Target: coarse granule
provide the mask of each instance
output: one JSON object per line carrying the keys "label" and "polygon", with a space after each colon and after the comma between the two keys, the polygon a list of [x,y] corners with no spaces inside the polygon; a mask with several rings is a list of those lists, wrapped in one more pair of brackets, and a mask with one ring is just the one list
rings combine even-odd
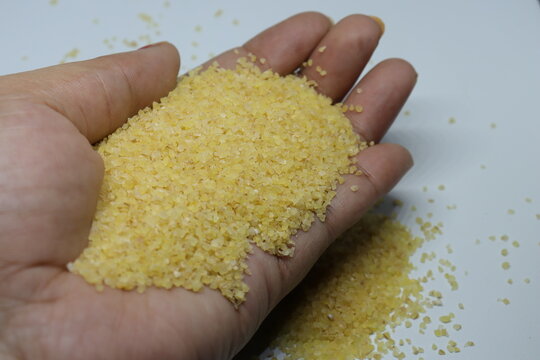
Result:
{"label": "coarse granule", "polygon": [[510,300],[507,298],[500,298],[497,300],[503,303],[503,304],[508,305],[510,304]]}
{"label": "coarse granule", "polygon": [[459,286],[455,276],[451,274],[447,273],[445,273],[444,276],[447,280],[453,291],[457,290]]}
{"label": "coarse granule", "polygon": [[330,99],[317,93],[307,80],[294,76],[281,77],[270,70],[262,72],[246,59],[240,59],[235,70],[222,69],[215,64],[204,71],[197,70],[182,78],[172,92],[150,108],[144,109],[95,147],[105,163],[105,175],[87,248],[69,268],[99,288],[105,285],[115,288],[141,291],[150,286],[168,288],[180,286],[197,292],[206,285],[219,291],[234,304],[243,302],[248,289],[243,280],[247,270],[246,259],[253,243],[268,253],[291,257],[295,248],[291,238],[299,229],[306,231],[317,217],[324,222],[326,208],[334,196],[336,188],[352,165],[352,156],[367,146],[354,132],[349,121]]}
{"label": "coarse granule", "polygon": [[[418,319],[425,309],[421,282],[409,276],[413,266],[408,259],[422,243],[423,239],[412,235],[405,226],[382,215],[370,213],[335,242],[317,263],[310,274],[273,316],[279,319],[279,328],[272,345],[287,354],[286,359],[316,359],[320,360],[381,359],[384,354],[391,353],[401,356],[397,340],[393,340],[388,330],[402,324],[409,319]],[[333,315],[331,320],[326,316],[328,312]]]}
{"label": "coarse granule", "polygon": [[439,326],[438,328],[434,330],[434,335],[438,337],[443,337],[443,336],[447,337],[449,336],[446,328]]}
{"label": "coarse granule", "polygon": [[450,313],[450,314],[442,316],[439,317],[439,320],[443,323],[450,323],[453,319],[455,315],[452,313]]}

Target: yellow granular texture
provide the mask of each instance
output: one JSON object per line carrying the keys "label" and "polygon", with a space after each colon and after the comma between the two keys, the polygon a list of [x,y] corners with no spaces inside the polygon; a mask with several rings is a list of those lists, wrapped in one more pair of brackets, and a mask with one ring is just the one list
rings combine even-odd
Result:
{"label": "yellow granular texture", "polygon": [[272,346],[287,354],[286,359],[346,360],[359,359],[381,359],[384,354],[392,353],[401,358],[398,342],[392,339],[387,326],[394,327],[411,319],[418,319],[425,310],[421,282],[408,276],[413,267],[408,259],[423,242],[422,238],[414,237],[406,227],[382,215],[369,214],[334,243],[324,255],[307,278],[278,311],[279,330]]}
{"label": "yellow granular texture", "polygon": [[96,147],[105,164],[105,175],[91,232],[89,246],[69,268],[92,284],[128,290],[136,288],[141,291],[150,286],[165,288],[180,287],[196,291],[206,285],[219,291],[236,305],[242,302],[248,289],[243,279],[247,271],[246,258],[253,242],[268,253],[293,256],[294,246],[291,237],[298,229],[307,230],[316,217],[325,220],[325,209],[335,195],[335,187],[343,180],[341,174],[350,173],[351,157],[364,147],[339,107],[332,106],[331,99],[317,93],[307,80],[292,76],[282,77],[270,71],[263,72],[243,58],[234,70],[224,70],[215,64],[205,71],[196,71],[182,78],[175,89],[158,103],[141,111]]}

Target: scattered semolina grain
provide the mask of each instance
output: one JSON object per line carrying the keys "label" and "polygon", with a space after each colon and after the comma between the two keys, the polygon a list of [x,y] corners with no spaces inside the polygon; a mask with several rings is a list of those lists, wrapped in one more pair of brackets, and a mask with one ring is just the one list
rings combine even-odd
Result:
{"label": "scattered semolina grain", "polygon": [[406,328],[410,328],[412,326],[412,322],[410,320],[406,320],[404,324]]}
{"label": "scattered semolina grain", "polygon": [[454,117],[450,117],[448,121],[450,125],[451,124],[455,124],[456,123],[456,119]]}
{"label": "scattered semolina grain", "polygon": [[403,206],[403,201],[399,199],[395,199],[392,201],[392,205],[396,207],[400,207]]}
{"label": "scattered semolina grain", "polygon": [[146,13],[139,13],[138,16],[139,19],[146,23],[148,27],[152,28],[156,28],[160,26],[159,25],[152,17],[152,16]]}
{"label": "scattered semolina grain", "polygon": [[470,347],[475,346],[475,343],[472,341],[467,341],[464,345],[464,347]]}
{"label": "scattered semolina grain", "polygon": [[440,316],[439,319],[442,323],[450,323],[453,319],[455,315],[452,313],[451,313],[447,315]]}
{"label": "scattered semolina grain", "polygon": [[508,209],[507,212],[509,215],[514,215],[515,214],[515,210],[513,209]]}
{"label": "scattered semolina grain", "polygon": [[216,18],[221,17],[223,14],[223,10],[221,9],[219,9],[215,11],[214,16]]}
{"label": "scattered semolina grain", "polygon": [[508,284],[512,285],[513,283],[513,281],[510,277],[507,281]]}
{"label": "scattered semolina grain", "polygon": [[529,278],[525,278],[524,281],[524,283],[529,284],[531,283],[529,282],[531,282]]}
{"label": "scattered semolina grain", "polygon": [[75,59],[79,54],[79,49],[75,48],[73,48],[73,49],[66,53],[63,57],[60,62],[60,64],[66,63],[67,61],[71,59]]}
{"label": "scattered semolina grain", "polygon": [[327,46],[325,45],[320,47],[319,46],[318,51],[320,53],[322,53],[326,50]]}
{"label": "scattered semolina grain", "polygon": [[443,191],[445,190],[445,185],[439,185],[438,188],[438,190]]}
{"label": "scattered semolina grain", "polygon": [[[399,347],[401,341],[392,339],[391,330],[401,323],[406,327],[412,325],[411,320],[425,312],[421,293],[422,287],[419,281],[408,276],[413,267],[409,260],[410,255],[420,246],[423,240],[413,236],[406,227],[384,216],[370,213],[333,244],[302,283],[272,315],[279,319],[279,329],[271,347],[287,354],[286,359],[317,359],[321,360],[368,359],[382,359],[383,355],[389,353],[400,359],[404,356]],[[333,313],[333,321],[321,317],[321,313]]]}
{"label": "scattered semolina grain", "polygon": [[[118,130],[95,147],[105,163],[105,175],[87,248],[68,268],[99,288],[105,285],[115,288],[141,291],[150,286],[165,288],[178,287],[199,291],[205,285],[218,290],[236,305],[244,301],[248,289],[243,280],[247,270],[246,259],[253,242],[266,252],[291,257],[295,248],[290,236],[300,230],[308,230],[315,218],[325,220],[325,209],[335,195],[335,188],[352,164],[351,157],[368,145],[360,142],[350,123],[330,99],[317,93],[306,80],[295,76],[282,77],[270,71],[263,72],[245,59],[240,59],[235,70],[220,69],[216,63],[205,71],[197,70],[182,78],[172,92],[150,108],[143,109]],[[396,232],[406,232],[396,227]]]}
{"label": "scattered semolina grain", "polygon": [[508,251],[507,249],[502,249],[501,251],[501,255],[503,256],[507,256],[509,252]]}
{"label": "scattered semolina grain", "polygon": [[327,75],[327,71],[321,68],[320,66],[316,66],[316,72],[320,74],[319,75],[323,77]]}
{"label": "scattered semolina grain", "polygon": [[451,291],[452,289],[454,291],[458,289],[458,283],[456,280],[455,276],[451,274],[447,273],[443,275],[447,280],[451,287]]}
{"label": "scattered semolina grain", "polygon": [[447,331],[446,328],[440,327],[434,330],[434,335],[438,337],[443,337],[443,336],[447,337],[449,336]]}
{"label": "scattered semolina grain", "polygon": [[359,189],[360,188],[356,185],[352,185],[350,188],[351,191],[354,192],[358,191]]}
{"label": "scattered semolina grain", "polygon": [[462,350],[458,347],[457,348],[457,343],[455,341],[451,340],[450,339],[447,345],[447,350],[451,353],[458,353]]}
{"label": "scattered semolina grain", "polygon": [[123,39],[122,43],[126,46],[129,47],[134,48],[138,47],[138,45],[137,41],[133,40]]}
{"label": "scattered semolina grain", "polygon": [[458,324],[454,324],[453,326],[454,330],[459,331],[462,329],[462,325]]}
{"label": "scattered semolina grain", "polygon": [[511,267],[510,266],[509,262],[503,262],[502,265],[501,265],[504,270],[507,270]]}
{"label": "scattered semolina grain", "polygon": [[497,300],[503,303],[503,304],[508,305],[510,304],[510,300],[507,298],[502,298]]}
{"label": "scattered semolina grain", "polygon": [[512,243],[512,246],[516,248],[519,248],[520,244],[518,241],[514,240]]}

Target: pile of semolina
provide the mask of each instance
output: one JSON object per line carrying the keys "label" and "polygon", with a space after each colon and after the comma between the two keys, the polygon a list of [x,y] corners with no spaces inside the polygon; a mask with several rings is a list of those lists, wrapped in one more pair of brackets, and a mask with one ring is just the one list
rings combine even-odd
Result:
{"label": "pile of semolina", "polygon": [[282,256],[292,256],[295,248],[290,237],[298,231],[308,229],[316,217],[324,221],[326,208],[334,196],[337,185],[343,181],[342,175],[356,172],[351,158],[367,146],[354,132],[341,107],[333,104],[331,99],[317,93],[310,81],[293,75],[282,77],[269,70],[263,72],[246,59],[240,59],[235,69],[224,69],[215,64],[205,70],[199,69],[182,78],[172,92],[150,108],[144,109],[95,147],[105,163],[105,175],[87,248],[68,268],[99,288],[105,285],[119,289],[144,291],[149,285],[162,288],[183,287],[197,292],[205,286],[218,290],[235,305],[243,302],[248,288],[244,281],[247,270],[246,259],[254,243],[266,252]]}
{"label": "pile of semolina", "polygon": [[[410,257],[424,242],[423,238],[412,235],[407,227],[382,214],[368,213],[354,226],[333,243],[317,263],[309,275],[275,312],[271,315],[266,333],[270,335],[272,347],[286,354],[285,359],[353,360],[358,359],[380,360],[389,353],[399,360],[405,356],[401,348],[391,334],[392,330],[403,323],[409,328],[411,320],[419,319],[421,313],[425,313],[427,303],[424,298],[422,283],[409,275],[413,268]],[[424,351],[418,347],[418,352]]]}

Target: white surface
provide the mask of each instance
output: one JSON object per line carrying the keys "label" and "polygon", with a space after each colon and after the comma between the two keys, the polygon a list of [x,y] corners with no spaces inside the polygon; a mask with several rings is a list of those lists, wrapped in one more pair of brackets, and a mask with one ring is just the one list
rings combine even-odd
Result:
{"label": "white surface", "polygon": [[[451,260],[457,267],[459,290],[452,292],[444,282],[435,285],[440,289],[446,289],[442,313],[453,311],[464,330],[453,333],[452,338],[462,345],[467,340],[475,341],[476,347],[462,349],[462,353],[445,355],[449,359],[504,359],[529,360],[540,359],[540,223],[535,216],[540,213],[540,168],[538,164],[540,137],[540,116],[537,104],[540,99],[540,6],[536,0],[437,1],[433,0],[359,1],[336,0],[325,3],[313,1],[276,1],[270,2],[238,1],[171,1],[170,7],[164,7],[164,1],[139,0],[109,1],[76,1],[60,0],[52,7],[47,0],[3,2],[0,6],[0,37],[3,49],[0,61],[0,73],[5,74],[58,63],[73,47],[80,50],[77,60],[128,49],[121,40],[137,40],[140,35],[149,35],[152,41],[168,40],[177,45],[183,54],[183,70],[187,69],[230,47],[237,45],[264,28],[296,12],[307,10],[319,10],[336,19],[355,12],[378,15],[387,23],[387,30],[374,57],[375,62],[388,57],[404,57],[413,63],[420,74],[418,86],[404,109],[410,111],[410,116],[401,115],[385,140],[403,144],[411,150],[417,165],[392,194],[407,203],[398,214],[399,220],[413,226],[415,216],[433,212],[435,221],[444,222],[444,235],[425,246]],[[426,348],[425,359],[438,358],[430,351],[432,343],[447,344],[429,333],[420,337],[416,330],[409,334],[415,344]],[[488,236],[505,234],[521,243],[520,247],[488,240]],[[148,13],[159,25],[153,28],[138,18],[139,13]],[[114,49],[109,49],[102,41],[115,37]],[[505,272],[500,266],[506,259],[512,267]],[[499,251],[504,247],[511,252],[504,260]],[[505,297],[512,302],[506,306],[496,300]],[[446,255],[446,244],[451,244],[455,252]],[[215,19],[214,12],[223,9],[223,15]],[[461,301],[466,309],[460,312],[456,307]],[[447,210],[446,205],[457,205],[456,210]],[[448,124],[449,117],[455,117],[456,124]],[[412,204],[418,207],[418,212],[409,211]],[[436,190],[441,183],[447,188],[443,191]],[[201,33],[194,30],[196,25],[202,25]],[[506,283],[508,278],[515,280],[513,286]],[[515,209],[515,215],[508,214],[507,209]],[[523,278],[530,278],[531,284],[525,284]],[[432,204],[427,202],[428,197],[436,201]]]}

